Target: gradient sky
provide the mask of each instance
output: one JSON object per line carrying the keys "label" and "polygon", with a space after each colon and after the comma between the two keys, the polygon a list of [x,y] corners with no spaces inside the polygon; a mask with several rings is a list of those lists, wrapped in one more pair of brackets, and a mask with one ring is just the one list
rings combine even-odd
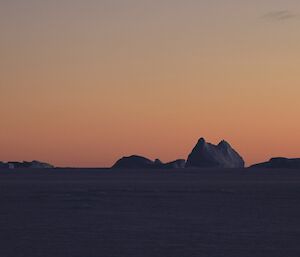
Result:
{"label": "gradient sky", "polygon": [[110,166],[118,158],[124,155],[139,154],[151,158],[160,158],[165,161],[186,157],[201,135],[214,144],[224,138],[242,154],[248,164],[266,160],[273,156],[300,157],[300,0],[293,0],[158,0],[1,0],[0,5],[0,147],[0,161],[40,159],[61,166]]}

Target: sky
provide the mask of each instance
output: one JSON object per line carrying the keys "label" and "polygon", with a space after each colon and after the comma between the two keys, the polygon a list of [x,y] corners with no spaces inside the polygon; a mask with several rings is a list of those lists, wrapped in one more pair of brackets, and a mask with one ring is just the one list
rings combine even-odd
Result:
{"label": "sky", "polygon": [[299,74],[300,60],[300,0],[152,0],[0,0],[0,7],[0,161],[38,160],[50,162],[58,166],[76,166],[80,167],[111,166],[119,157],[137,154],[166,161],[187,157],[199,138],[204,136],[209,142],[216,143],[225,138],[244,158],[247,165],[266,160],[275,156],[300,157],[300,78]]}

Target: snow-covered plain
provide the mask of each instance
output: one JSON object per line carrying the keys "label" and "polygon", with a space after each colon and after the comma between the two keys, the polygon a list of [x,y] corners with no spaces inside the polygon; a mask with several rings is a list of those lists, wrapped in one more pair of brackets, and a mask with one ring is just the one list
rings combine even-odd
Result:
{"label": "snow-covered plain", "polygon": [[206,170],[196,169],[174,170],[111,170],[71,169],[69,170],[30,170],[0,171],[0,257],[7,257],[222,257],[300,257],[300,170]]}

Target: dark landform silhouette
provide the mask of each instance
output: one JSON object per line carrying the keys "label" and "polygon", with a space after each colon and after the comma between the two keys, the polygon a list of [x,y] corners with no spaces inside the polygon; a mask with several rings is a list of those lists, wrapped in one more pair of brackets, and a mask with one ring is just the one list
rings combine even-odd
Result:
{"label": "dark landform silhouette", "polygon": [[250,168],[274,168],[279,169],[283,168],[288,169],[300,169],[300,158],[296,158],[290,159],[282,157],[278,157],[274,158],[271,158],[269,161],[252,165]]}
{"label": "dark landform silhouette", "polygon": [[[200,138],[191,152],[188,156],[187,160],[183,159],[179,159],[170,162],[164,163],[159,159],[154,160],[138,155],[133,155],[120,158],[110,169],[173,169],[196,168],[245,168],[245,163],[243,157],[225,140],[220,141],[217,145],[207,142],[204,138]],[[279,169],[283,168],[292,169],[300,169],[300,158],[295,158],[291,159],[283,157],[275,157],[277,158],[272,158],[268,161],[261,163],[254,164],[248,168],[258,168]],[[0,169],[45,169],[58,168],[51,164],[45,162],[35,161],[28,162],[27,160],[22,162],[0,162]]]}
{"label": "dark landform silhouette", "polygon": [[138,168],[151,169],[165,169],[184,168],[185,166],[185,160],[176,160],[168,163],[164,163],[157,159],[154,161],[144,157],[136,155],[133,155],[128,157],[124,157],[117,161],[112,167],[114,170],[114,168],[118,169],[122,168],[123,169],[134,169]]}
{"label": "dark landform silhouette", "polygon": [[54,168],[54,166],[48,163],[37,161],[28,162],[24,161],[25,162],[0,162],[0,168],[17,169],[47,169]]}
{"label": "dark landform silhouette", "polygon": [[128,157],[124,157],[117,161],[111,168],[123,168],[129,169],[144,168],[151,169],[164,168],[168,169],[179,168],[244,168],[245,163],[242,157],[231,147],[229,143],[224,140],[221,141],[218,145],[214,145],[206,142],[204,138],[200,138],[198,142],[188,157],[187,162],[183,159],[176,160],[168,163],[163,163],[158,159],[154,161],[151,160],[142,156],[134,155]]}

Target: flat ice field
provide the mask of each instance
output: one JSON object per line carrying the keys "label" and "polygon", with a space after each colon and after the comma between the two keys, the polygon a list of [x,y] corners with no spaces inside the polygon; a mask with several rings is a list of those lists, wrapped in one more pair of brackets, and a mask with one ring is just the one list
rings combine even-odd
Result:
{"label": "flat ice field", "polygon": [[249,257],[300,257],[300,170],[184,170],[148,171],[138,170],[134,171],[118,170],[80,170],[0,171],[0,257]]}

